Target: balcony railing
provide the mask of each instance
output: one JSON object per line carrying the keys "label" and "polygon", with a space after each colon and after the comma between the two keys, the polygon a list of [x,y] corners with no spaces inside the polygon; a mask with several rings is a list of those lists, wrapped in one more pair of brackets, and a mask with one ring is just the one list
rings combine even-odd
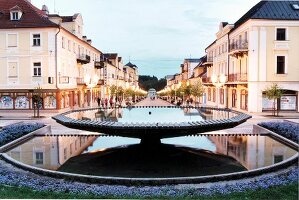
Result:
{"label": "balcony railing", "polygon": [[230,52],[235,51],[241,50],[245,51],[243,50],[248,50],[248,41],[246,40],[239,40],[235,41],[236,42],[230,44]]}
{"label": "balcony railing", "polygon": [[231,82],[246,82],[248,81],[247,74],[248,73],[242,73],[240,74],[229,74],[228,77],[228,81]]}
{"label": "balcony railing", "polygon": [[207,61],[208,63],[213,62],[213,57],[207,57]]}
{"label": "balcony railing", "polygon": [[202,77],[202,82],[205,83],[211,83],[212,81],[211,82],[211,77]]}
{"label": "balcony railing", "polygon": [[77,63],[85,64],[90,63],[90,56],[89,55],[81,54],[82,55],[77,55]]}

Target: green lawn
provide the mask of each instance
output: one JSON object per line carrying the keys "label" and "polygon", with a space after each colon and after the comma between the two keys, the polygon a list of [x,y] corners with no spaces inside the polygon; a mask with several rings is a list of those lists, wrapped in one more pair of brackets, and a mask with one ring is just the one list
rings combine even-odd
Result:
{"label": "green lawn", "polygon": [[[273,199],[277,200],[281,199],[282,200],[298,200],[298,183],[292,184],[287,186],[283,186],[275,187],[265,190],[252,191],[248,191],[243,193],[235,193],[228,195],[222,196],[204,197],[198,198],[200,197],[187,197],[184,199],[192,199],[190,198],[208,200],[219,199],[241,200],[248,199],[266,199],[273,200]],[[42,199],[72,199],[76,198],[77,199],[84,198],[88,199],[101,198],[113,198],[113,196],[105,196],[83,195],[77,195],[66,193],[44,192],[34,191],[30,189],[24,188],[12,187],[0,185],[0,199],[8,198],[15,199],[19,198]],[[124,198],[138,198],[133,196],[129,196],[127,197],[121,197]],[[156,199],[160,197],[158,197],[152,197]],[[181,197],[177,199],[182,199]]]}

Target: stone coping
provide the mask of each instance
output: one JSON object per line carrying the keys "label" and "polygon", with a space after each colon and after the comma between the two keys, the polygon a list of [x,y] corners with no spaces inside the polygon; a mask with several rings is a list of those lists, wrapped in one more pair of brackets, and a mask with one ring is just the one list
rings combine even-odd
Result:
{"label": "stone coping", "polygon": [[[87,109],[83,109],[71,111],[52,117],[57,122],[67,127],[82,130],[105,133],[109,135],[129,137],[137,138],[141,138],[149,135],[149,134],[159,138],[165,138],[183,136],[192,134],[201,133],[219,130],[223,129],[232,128],[246,121],[251,118],[251,116],[241,112],[228,109],[217,108],[211,107],[202,107],[184,106],[180,107],[176,106],[131,106],[127,107],[119,107],[122,108],[166,108],[170,109],[173,108],[180,109],[188,108],[199,109],[205,111],[209,111],[213,110],[230,112],[236,114],[234,117],[226,119],[209,120],[201,121],[178,122],[172,123],[173,122],[165,123],[128,123],[116,122],[104,121],[86,120],[82,120],[72,119],[66,115],[77,112],[96,110],[100,108]],[[115,109],[113,108],[104,108],[107,109]]]}
{"label": "stone coping", "polygon": [[[235,180],[252,177],[275,171],[285,168],[298,163],[298,158],[299,154],[298,152],[293,156],[288,159],[276,164],[252,170],[225,174],[202,176],[183,177],[167,178],[135,178],[113,177],[94,176],[77,174],[61,172],[44,169],[39,168],[22,163],[12,158],[2,151],[4,150],[11,149],[17,145],[21,142],[29,139],[35,136],[41,136],[41,133],[36,131],[25,137],[14,141],[6,145],[1,148],[0,158],[13,165],[19,168],[38,174],[51,177],[89,183],[109,184],[122,185],[161,185],[184,184],[194,184],[210,182],[215,182],[224,181]],[[293,148],[298,149],[298,144],[294,143],[294,144],[289,140],[283,137],[279,137],[279,141],[280,141],[292,147]],[[254,124],[255,128],[260,128],[265,131],[267,131],[268,135],[276,138],[277,134],[264,128]]]}

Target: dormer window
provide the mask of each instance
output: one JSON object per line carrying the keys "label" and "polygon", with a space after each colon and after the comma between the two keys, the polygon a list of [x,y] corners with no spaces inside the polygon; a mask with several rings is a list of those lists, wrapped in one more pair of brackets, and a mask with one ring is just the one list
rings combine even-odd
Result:
{"label": "dormer window", "polygon": [[12,19],[10,20],[19,20],[19,13],[17,12],[13,12],[11,13],[12,15]]}
{"label": "dormer window", "polygon": [[10,9],[10,18],[12,21],[16,21],[20,20],[21,16],[22,16],[22,12],[20,8],[17,6],[16,6]]}

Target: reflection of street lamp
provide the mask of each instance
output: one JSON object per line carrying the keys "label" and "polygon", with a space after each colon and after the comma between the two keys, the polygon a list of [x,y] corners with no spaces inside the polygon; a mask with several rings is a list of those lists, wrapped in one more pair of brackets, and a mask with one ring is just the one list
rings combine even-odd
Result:
{"label": "reflection of street lamp", "polygon": [[91,94],[91,98],[90,105],[91,109],[93,105],[93,98],[92,94],[93,92],[93,88],[98,84],[99,78],[96,73],[92,78],[91,76],[87,74],[87,75],[84,76],[84,81],[88,88],[90,88]]}
{"label": "reflection of street lamp", "polygon": [[217,107],[219,107],[219,96],[220,98],[219,92],[219,88],[221,88],[226,82],[226,76],[223,74],[219,75],[212,75],[211,78],[212,83],[217,89],[218,94],[217,97],[218,95],[217,102]]}

